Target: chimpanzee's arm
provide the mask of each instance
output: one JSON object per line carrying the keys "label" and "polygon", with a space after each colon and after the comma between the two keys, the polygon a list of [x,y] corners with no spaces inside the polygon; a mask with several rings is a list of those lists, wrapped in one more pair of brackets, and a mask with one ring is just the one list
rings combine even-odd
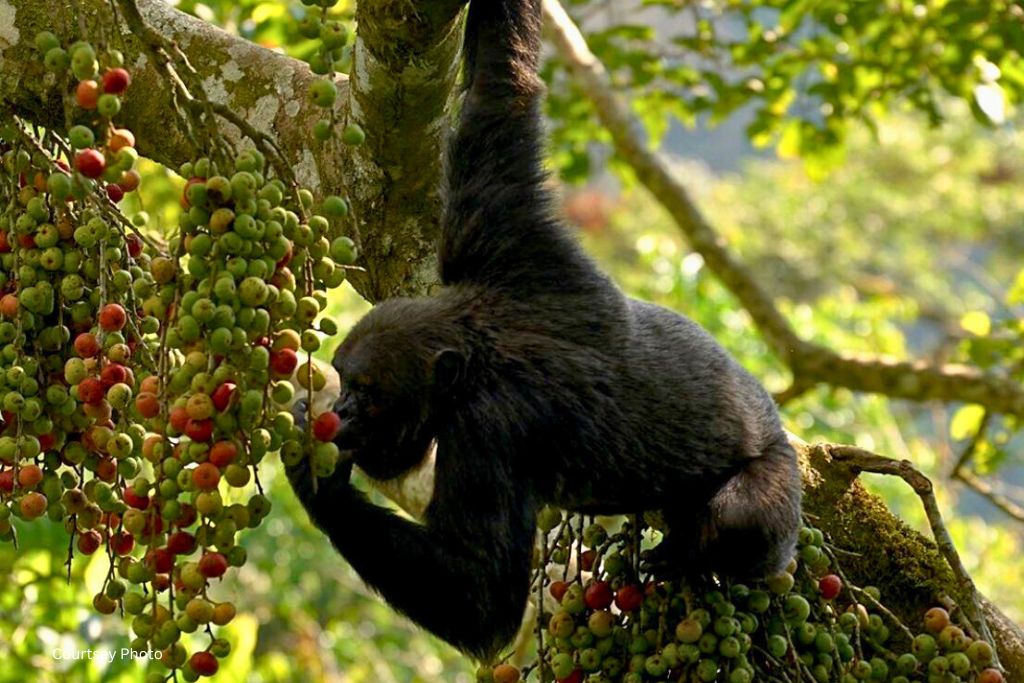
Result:
{"label": "chimpanzee's arm", "polygon": [[481,444],[440,439],[433,500],[427,510],[425,524],[417,524],[373,503],[348,483],[348,467],[340,466],[333,478],[320,480],[316,495],[310,490],[307,459],[287,471],[293,487],[315,523],[363,579],[394,607],[425,628],[465,652],[487,658],[510,641],[519,627],[529,588],[529,574],[535,528],[535,509],[525,489],[513,485],[506,466]]}
{"label": "chimpanzee's arm", "polygon": [[467,282],[494,288],[512,288],[518,296],[553,290],[568,294],[580,290],[585,291],[604,280],[551,210],[552,196],[546,184],[541,106],[543,85],[537,73],[541,23],[540,0],[471,0],[464,47],[467,85],[460,122],[449,151],[447,204],[440,242],[439,271],[444,284]]}

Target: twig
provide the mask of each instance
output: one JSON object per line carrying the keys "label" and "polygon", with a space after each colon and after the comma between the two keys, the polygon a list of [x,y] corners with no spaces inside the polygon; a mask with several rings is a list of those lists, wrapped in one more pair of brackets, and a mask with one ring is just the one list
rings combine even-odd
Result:
{"label": "twig", "polygon": [[844,573],[835,555],[836,548],[827,542],[823,546],[823,552],[831,559],[835,573],[841,578],[843,587],[850,592],[856,603],[861,603],[860,598],[865,598],[877,609],[888,617],[900,630],[909,643],[914,640],[914,635],[899,618],[869,593],[852,583]]}
{"label": "twig", "polygon": [[872,607],[885,615],[896,625],[910,644],[914,639],[914,635],[906,625],[890,610],[868,592],[861,588],[849,583],[849,590],[859,599],[864,599],[871,604]]}
{"label": "twig", "polygon": [[[910,461],[887,458],[856,447],[829,445],[827,449],[833,459],[848,464],[853,470],[898,476],[904,480],[918,495],[922,502],[935,542],[967,597],[968,604],[961,606],[967,618],[994,649],[996,644],[981,610],[978,590],[964,566],[942,519],[931,481],[913,466]],[[998,666],[998,654],[994,663]]]}
{"label": "twig", "polygon": [[983,497],[1000,510],[1015,520],[1024,523],[1024,508],[1000,493],[990,484],[967,469],[953,471],[952,477]]}
{"label": "twig", "polygon": [[780,407],[801,396],[814,388],[815,383],[806,381],[803,377],[795,377],[790,385],[785,389],[774,394],[773,397],[776,403]]}
{"label": "twig", "polygon": [[986,410],[983,414],[976,431],[969,442],[964,449],[953,469],[952,476],[956,476],[958,470],[965,468],[976,453],[979,446],[984,440],[991,421],[991,413]]}
{"label": "twig", "polygon": [[1024,522],[1024,509],[1008,497],[997,491],[995,487],[978,476],[969,466],[980,445],[984,440],[991,421],[991,413],[986,411],[982,417],[976,432],[959,457],[951,473],[951,478],[960,482],[986,499],[996,507],[1009,516],[1017,521]]}

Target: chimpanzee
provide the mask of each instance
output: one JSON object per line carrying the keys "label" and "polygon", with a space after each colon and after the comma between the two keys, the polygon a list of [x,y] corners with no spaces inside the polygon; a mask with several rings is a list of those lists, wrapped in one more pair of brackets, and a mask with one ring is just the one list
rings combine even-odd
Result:
{"label": "chimpanzee", "polygon": [[373,504],[349,483],[350,467],[341,466],[313,492],[306,460],[288,470],[290,481],[314,521],[367,583],[399,611],[463,651],[486,658],[508,643],[518,629],[527,597],[537,510],[544,504],[593,513],[612,514],[661,509],[669,529],[657,559],[687,570],[753,577],[779,571],[792,557],[800,518],[801,489],[797,463],[769,394],[701,327],[678,313],[625,296],[582,250],[554,212],[542,160],[542,84],[537,74],[541,21],[540,0],[471,0],[465,36],[465,98],[448,157],[447,200],[439,248],[439,271],[444,288],[434,297],[389,299],[374,307],[349,333],[333,361],[342,378],[342,394],[335,408],[343,424],[336,441],[369,476],[388,480],[419,465],[434,440],[437,448],[434,494],[421,525]]}

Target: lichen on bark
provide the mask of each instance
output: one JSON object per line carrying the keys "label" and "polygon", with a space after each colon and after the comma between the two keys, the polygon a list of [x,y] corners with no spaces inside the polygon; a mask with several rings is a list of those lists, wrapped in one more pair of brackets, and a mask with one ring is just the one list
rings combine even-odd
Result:
{"label": "lichen on bark", "polygon": [[[881,499],[867,491],[851,468],[831,458],[829,446],[797,444],[804,476],[804,510],[815,524],[826,532],[832,544],[842,551],[839,560],[847,577],[858,585],[874,585],[880,587],[884,604],[916,633],[923,629],[922,618],[925,611],[947,599],[958,605],[964,605],[969,598],[935,543],[912,529],[890,512]],[[993,605],[983,598],[982,609],[995,638],[1001,661],[1007,672],[1007,681],[1024,681],[1024,633]]]}
{"label": "lichen on bark", "polygon": [[[139,9],[148,25],[178,46],[196,69],[203,88],[211,100],[227,105],[262,132],[273,135],[300,179],[319,195],[344,194],[351,199],[368,275],[352,279],[357,290],[372,301],[396,294],[424,293],[437,282],[432,261],[440,217],[441,153],[447,135],[461,40],[458,28],[463,2],[452,0],[416,4],[405,0],[365,0],[359,3],[360,26],[354,52],[356,63],[364,66],[357,96],[344,75],[338,78],[337,120],[360,123],[368,133],[364,147],[349,148],[335,140],[319,145],[310,133],[315,122],[325,115],[306,98],[307,86],[315,77],[304,63],[232,35],[156,0],[138,0]],[[87,27],[112,26],[111,4],[105,0],[0,0],[0,16],[12,19],[0,33],[0,100],[29,121],[60,131],[69,126],[61,96],[69,86],[45,70],[31,40],[39,30],[53,30],[65,45],[79,39],[79,20]],[[140,153],[174,169],[197,154],[173,108],[170,89],[138,38],[122,24],[116,41],[133,71],[133,83],[117,121],[133,129]],[[237,139],[238,131],[225,122],[224,131]]]}

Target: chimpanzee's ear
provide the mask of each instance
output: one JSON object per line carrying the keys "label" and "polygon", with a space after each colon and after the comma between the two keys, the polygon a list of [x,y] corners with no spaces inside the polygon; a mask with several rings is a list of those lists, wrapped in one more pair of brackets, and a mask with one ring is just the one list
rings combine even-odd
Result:
{"label": "chimpanzee's ear", "polygon": [[454,387],[464,379],[466,360],[462,353],[454,349],[443,349],[435,354],[433,361],[433,383],[436,388],[449,389]]}

